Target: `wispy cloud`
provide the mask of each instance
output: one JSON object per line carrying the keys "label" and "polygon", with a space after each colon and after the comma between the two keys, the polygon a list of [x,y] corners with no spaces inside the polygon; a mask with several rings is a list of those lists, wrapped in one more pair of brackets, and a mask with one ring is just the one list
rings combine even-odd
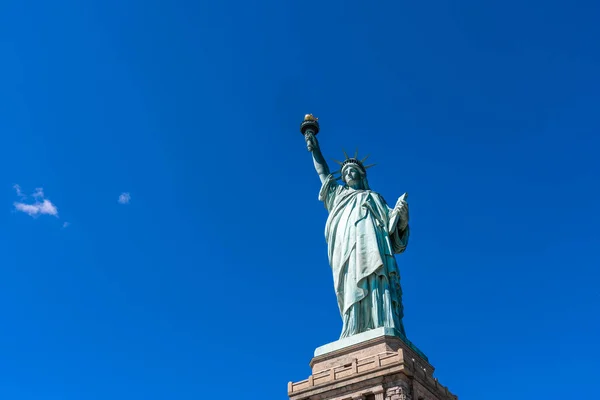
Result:
{"label": "wispy cloud", "polygon": [[42,214],[54,215],[54,216],[58,215],[58,211],[55,205],[45,198],[42,202],[37,202],[33,204],[28,204],[19,202],[15,202],[14,205],[17,210],[24,212],[31,216],[34,216]]}
{"label": "wispy cloud", "polygon": [[121,204],[129,204],[129,203],[131,199],[130,193],[126,192],[124,192],[119,196],[118,201]]}
{"label": "wispy cloud", "polygon": [[67,228],[70,224],[69,222],[64,222],[62,226],[63,228]]}
{"label": "wispy cloud", "polygon": [[[22,201],[14,202],[14,206],[17,211],[23,212],[33,217],[41,215],[50,215],[58,217],[58,208],[48,199],[44,198],[43,188],[37,188],[31,196],[35,199],[33,203],[27,203]],[[19,197],[21,197],[23,201],[28,196],[23,195],[22,191],[19,185],[14,185],[13,187]]]}
{"label": "wispy cloud", "polygon": [[42,188],[36,188],[35,191],[32,196],[35,198],[44,198],[44,193]]}
{"label": "wispy cloud", "polygon": [[20,185],[16,184],[12,186],[15,189],[17,196],[21,197],[25,197],[26,196],[22,193]]}

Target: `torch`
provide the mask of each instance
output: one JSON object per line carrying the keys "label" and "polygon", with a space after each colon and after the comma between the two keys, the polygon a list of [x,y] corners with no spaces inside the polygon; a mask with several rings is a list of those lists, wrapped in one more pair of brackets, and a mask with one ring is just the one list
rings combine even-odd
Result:
{"label": "torch", "polygon": [[304,137],[308,145],[308,150],[313,151],[310,139],[312,136],[313,138],[319,133],[319,126],[318,119],[311,114],[306,114],[302,123],[301,122],[300,130]]}

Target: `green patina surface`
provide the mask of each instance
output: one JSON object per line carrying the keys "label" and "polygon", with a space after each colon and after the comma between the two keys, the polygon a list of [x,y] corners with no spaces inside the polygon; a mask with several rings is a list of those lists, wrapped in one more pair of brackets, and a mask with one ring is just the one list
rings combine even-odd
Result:
{"label": "green patina surface", "polygon": [[308,151],[312,153],[314,166],[322,184],[319,196],[329,214],[326,222],[325,237],[327,243],[329,263],[332,269],[335,293],[343,324],[340,339],[347,338],[377,328],[395,329],[404,338],[402,294],[399,269],[394,255],[405,251],[409,238],[409,213],[406,193],[401,196],[393,207],[389,206],[381,195],[370,188],[367,178],[368,166],[362,165],[366,158],[358,159],[358,151],[350,158],[344,151],[345,159],[340,163],[340,171],[330,172],[315,135],[320,131],[316,117],[308,114],[300,128],[305,137]]}

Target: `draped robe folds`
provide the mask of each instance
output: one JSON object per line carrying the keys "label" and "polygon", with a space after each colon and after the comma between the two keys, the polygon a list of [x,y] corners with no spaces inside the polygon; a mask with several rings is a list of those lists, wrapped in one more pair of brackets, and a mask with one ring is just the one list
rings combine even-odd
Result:
{"label": "draped robe folds", "polygon": [[[396,328],[403,336],[405,334],[402,322],[403,312],[399,271],[393,254],[403,253],[407,245],[409,236],[408,224],[400,222],[397,211],[388,207],[381,195],[370,190],[357,190],[338,184],[333,175],[329,175],[323,184],[319,196],[329,213],[325,230],[329,260],[333,273],[335,291],[343,324],[342,332],[340,338],[346,337],[379,327]],[[405,229],[399,229],[403,224]]]}

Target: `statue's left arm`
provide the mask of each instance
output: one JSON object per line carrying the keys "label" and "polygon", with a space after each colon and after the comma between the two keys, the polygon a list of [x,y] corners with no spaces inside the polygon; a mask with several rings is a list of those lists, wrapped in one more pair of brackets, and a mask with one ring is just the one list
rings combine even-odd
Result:
{"label": "statue's left arm", "polygon": [[405,192],[398,200],[394,208],[390,212],[388,230],[389,236],[393,247],[394,253],[401,253],[405,250],[408,243],[409,233],[409,227],[408,223],[409,219],[409,215],[407,199],[408,195]]}

